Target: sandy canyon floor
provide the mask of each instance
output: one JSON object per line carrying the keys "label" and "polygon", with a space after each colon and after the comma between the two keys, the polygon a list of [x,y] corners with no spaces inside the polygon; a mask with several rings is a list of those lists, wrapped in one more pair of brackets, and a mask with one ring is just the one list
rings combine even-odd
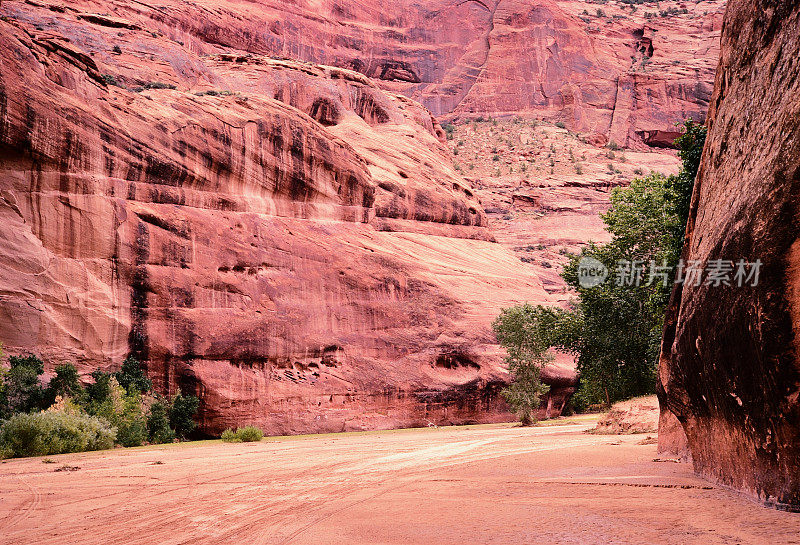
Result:
{"label": "sandy canyon floor", "polygon": [[5,461],[0,468],[0,543],[16,544],[141,543],[395,544],[670,543],[800,543],[800,515],[770,510],[695,477],[687,465],[657,460],[656,446],[643,435],[603,436],[584,433],[593,423],[584,418],[564,424],[530,428],[500,425],[278,438],[254,444],[226,444],[214,441]]}

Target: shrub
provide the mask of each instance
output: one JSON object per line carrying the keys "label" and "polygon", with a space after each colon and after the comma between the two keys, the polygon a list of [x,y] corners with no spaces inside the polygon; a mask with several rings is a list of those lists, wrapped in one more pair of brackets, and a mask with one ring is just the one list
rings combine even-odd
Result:
{"label": "shrub", "polygon": [[110,74],[103,74],[102,78],[105,84],[111,86],[119,86],[119,84],[115,76]]}
{"label": "shrub", "polygon": [[221,437],[222,441],[227,442],[242,442],[235,431],[229,428],[222,432]]}
{"label": "shrub", "polygon": [[150,83],[145,83],[143,87],[148,90],[153,89],[168,89],[173,90],[177,87],[173,84],[169,84],[161,82],[148,82]]}
{"label": "shrub", "polygon": [[247,426],[247,427],[238,429],[237,434],[243,442],[257,442],[262,440],[263,436],[263,432],[259,428],[252,426]]}
{"label": "shrub", "polygon": [[446,137],[448,140],[452,140],[456,128],[454,124],[450,123],[445,123],[441,125],[442,129],[446,132]]}
{"label": "shrub", "polygon": [[235,431],[229,428],[224,431],[221,436],[222,441],[227,442],[257,442],[262,440],[263,436],[263,432],[259,428],[252,426],[248,426],[243,428],[239,428]]}
{"label": "shrub", "polygon": [[5,421],[0,429],[0,449],[4,455],[12,457],[34,456],[107,449],[113,446],[116,435],[116,429],[103,419],[68,410],[61,410],[26,414],[18,414]]}
{"label": "shrub", "polygon": [[565,123],[559,121],[555,123],[556,128],[565,129],[566,127]]}

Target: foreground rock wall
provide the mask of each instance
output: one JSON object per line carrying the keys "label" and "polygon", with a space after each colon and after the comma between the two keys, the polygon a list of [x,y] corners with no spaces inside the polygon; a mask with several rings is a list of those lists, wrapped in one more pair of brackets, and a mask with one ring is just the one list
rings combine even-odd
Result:
{"label": "foreground rock wall", "polygon": [[[147,2],[110,2],[106,0],[82,0],[53,6],[85,15],[82,21],[123,20],[119,28],[134,26],[156,31],[171,43],[171,55],[166,61],[190,79],[201,81],[215,76],[185,53],[215,54],[229,48],[261,54],[342,67],[358,71],[380,82],[383,88],[402,93],[422,103],[437,116],[464,117],[523,114],[566,123],[570,129],[604,136],[621,145],[639,142],[658,131],[675,131],[675,124],[689,117],[703,119],[707,110],[719,49],[719,33],[725,0],[706,0],[698,3],[669,0],[635,6],[574,0],[313,0],[264,0],[257,2],[245,0],[155,0]],[[6,1],[12,14],[45,0],[31,0],[27,3]],[[150,52],[145,37],[138,41],[141,53]]]}
{"label": "foreground rock wall", "polygon": [[[62,361],[74,361],[84,375],[96,368],[114,369],[130,351],[146,361],[159,391],[196,393],[201,399],[200,427],[205,434],[252,422],[273,434],[505,420],[512,418],[498,391],[509,379],[489,325],[502,307],[527,300],[546,301],[541,281],[491,237],[480,201],[452,167],[441,129],[427,110],[405,97],[382,91],[359,72],[275,59],[233,51],[204,56],[138,21],[93,12],[56,4],[4,2],[0,31],[0,338],[9,354],[33,352],[47,360],[49,370]],[[554,388],[546,406],[557,415],[572,390],[574,372],[569,369],[547,375]]]}
{"label": "foreground rock wall", "polygon": [[[722,40],[722,52],[709,119],[709,133],[695,188],[683,258],[707,263],[713,259],[763,261],[758,286],[683,286],[675,291],[668,311],[659,372],[661,404],[681,423],[696,471],[710,478],[751,494],[772,505],[800,510],[800,360],[798,356],[800,325],[800,239],[798,199],[800,189],[800,6],[794,2],[732,0],[728,6]],[[674,417],[667,414],[662,418],[662,450],[679,449],[684,438],[673,427]]]}

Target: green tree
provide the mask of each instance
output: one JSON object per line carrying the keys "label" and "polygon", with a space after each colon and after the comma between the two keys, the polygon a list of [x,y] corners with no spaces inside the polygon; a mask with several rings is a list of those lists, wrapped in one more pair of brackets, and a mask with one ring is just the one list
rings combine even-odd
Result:
{"label": "green tree", "polygon": [[111,381],[113,377],[109,373],[96,369],[90,374],[94,382],[86,386],[83,409],[91,415],[108,416],[113,410],[113,403],[111,399],[112,387]]}
{"label": "green tree", "polygon": [[683,124],[683,134],[675,140],[683,166],[677,176],[671,176],[668,180],[668,185],[671,191],[672,207],[680,220],[678,229],[674,234],[675,240],[680,243],[676,249],[675,258],[679,255],[685,234],[685,229],[689,214],[691,199],[695,181],[698,172],[708,128],[700,124],[696,123],[690,119]]}
{"label": "green tree", "polygon": [[140,446],[148,437],[147,420],[143,411],[141,395],[137,392],[133,392],[125,395],[122,399],[121,411],[115,415],[113,424],[117,427],[117,442],[123,446],[127,447]]}
{"label": "green tree", "polygon": [[541,397],[550,389],[541,382],[541,373],[545,365],[553,359],[547,351],[552,344],[546,325],[557,311],[541,307],[534,307],[528,304],[503,310],[492,326],[499,342],[507,351],[506,363],[512,376],[512,383],[500,392],[517,414],[524,425],[529,425],[536,420],[535,411],[539,406]]}
{"label": "green tree", "polygon": [[[0,366],[0,421],[7,419],[11,416],[7,393],[7,386],[6,384],[8,371],[4,367]],[[0,342],[0,363],[4,358],[3,346]]]}
{"label": "green tree", "polygon": [[152,382],[145,374],[139,361],[130,355],[123,363],[121,369],[114,375],[120,385],[129,393],[135,392],[146,393],[152,390]]}
{"label": "green tree", "polygon": [[40,383],[39,377],[44,371],[44,365],[41,359],[33,355],[26,356],[11,356],[9,360],[10,368],[7,372],[5,379],[5,393],[9,413],[26,413],[41,409],[44,402],[44,390]]}
{"label": "green tree", "polygon": [[169,443],[173,441],[175,437],[174,431],[170,428],[169,415],[169,408],[167,403],[161,399],[157,399],[151,406],[147,418],[147,426],[150,442],[157,444],[164,443]]}
{"label": "green tree", "polygon": [[[501,317],[515,316],[513,346],[522,346],[540,366],[547,349],[555,348],[576,354],[581,383],[575,399],[579,404],[610,403],[618,399],[654,392],[656,365],[663,325],[663,316],[673,282],[674,267],[679,258],[689,211],[692,189],[705,139],[705,127],[686,121],[684,135],[677,140],[683,165],[679,175],[667,177],[657,174],[635,179],[628,188],[617,188],[612,192],[610,210],[602,216],[612,240],[604,245],[589,244],[579,255],[572,255],[561,276],[579,295],[568,310],[560,311],[538,307],[506,309]],[[588,257],[598,261],[610,272],[610,279],[598,285],[581,285],[579,271],[581,262]],[[509,364],[516,381],[517,367],[510,366],[514,355],[509,351]],[[509,344],[498,333],[498,339],[509,349]],[[530,387],[536,392],[535,380]]]}
{"label": "green tree", "polygon": [[75,400],[81,402],[84,392],[80,384],[79,375],[76,367],[70,363],[65,363],[55,367],[55,374],[45,390],[45,405],[49,406],[53,404],[58,396]]}
{"label": "green tree", "polygon": [[169,416],[170,426],[174,431],[176,436],[180,439],[185,439],[197,426],[194,417],[198,410],[199,406],[199,399],[195,396],[185,396],[180,392],[175,395],[169,408]]}

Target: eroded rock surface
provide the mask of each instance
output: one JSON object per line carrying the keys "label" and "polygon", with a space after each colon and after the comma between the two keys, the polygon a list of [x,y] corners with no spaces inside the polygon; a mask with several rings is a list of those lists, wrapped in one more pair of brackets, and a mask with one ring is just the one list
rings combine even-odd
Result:
{"label": "eroded rock surface", "polygon": [[[406,97],[382,90],[359,72],[254,55],[186,38],[184,44],[168,38],[152,13],[180,14],[179,8],[155,10],[139,3],[70,5],[40,2],[3,2],[0,31],[0,337],[8,353],[36,352],[51,365],[72,360],[84,374],[95,368],[115,368],[130,351],[144,360],[160,392],[190,391],[201,396],[201,430],[215,434],[227,427],[253,423],[272,433],[328,431],[512,419],[498,393],[508,377],[489,325],[501,308],[521,301],[547,301],[540,279],[491,236],[483,208],[467,182],[453,169],[442,131],[429,111]],[[544,408],[557,415],[575,383],[572,369],[555,369],[547,379],[555,386]]]}
{"label": "eroded rock surface", "polygon": [[[683,258],[707,263],[713,259],[763,261],[757,285],[685,286],[675,291],[668,311],[660,366],[661,406],[675,414],[682,425],[695,469],[701,474],[747,492],[772,505],[800,510],[800,363],[797,356],[800,310],[800,237],[797,196],[800,191],[800,37],[800,6],[795,2],[731,0],[726,13],[721,58],[709,115],[710,129],[694,193]],[[672,428],[662,438],[662,449],[675,448],[666,440],[683,441]],[[661,419],[669,427],[670,418]]]}
{"label": "eroded rock surface", "polygon": [[[217,77],[186,53],[213,54],[230,49],[348,68],[374,78],[384,88],[404,94],[422,103],[437,116],[472,117],[479,114],[506,115],[524,114],[562,122],[573,130],[600,134],[622,146],[638,142],[657,131],[674,131],[676,123],[690,117],[701,121],[706,114],[719,52],[719,34],[725,0],[694,2],[671,0],[636,5],[570,0],[285,0],[156,0],[149,2],[112,2],[108,0],[83,0],[66,4],[37,2],[55,9],[78,13],[83,21],[113,30],[141,27],[158,33],[172,44],[170,54],[161,58],[185,78],[199,82]],[[124,54],[150,54],[154,40],[142,35],[127,43],[131,33],[123,33],[118,42]],[[30,9],[31,3],[7,2],[10,14]],[[94,43],[98,54],[105,57],[111,44]],[[81,31],[74,29],[73,39],[79,39]]]}

